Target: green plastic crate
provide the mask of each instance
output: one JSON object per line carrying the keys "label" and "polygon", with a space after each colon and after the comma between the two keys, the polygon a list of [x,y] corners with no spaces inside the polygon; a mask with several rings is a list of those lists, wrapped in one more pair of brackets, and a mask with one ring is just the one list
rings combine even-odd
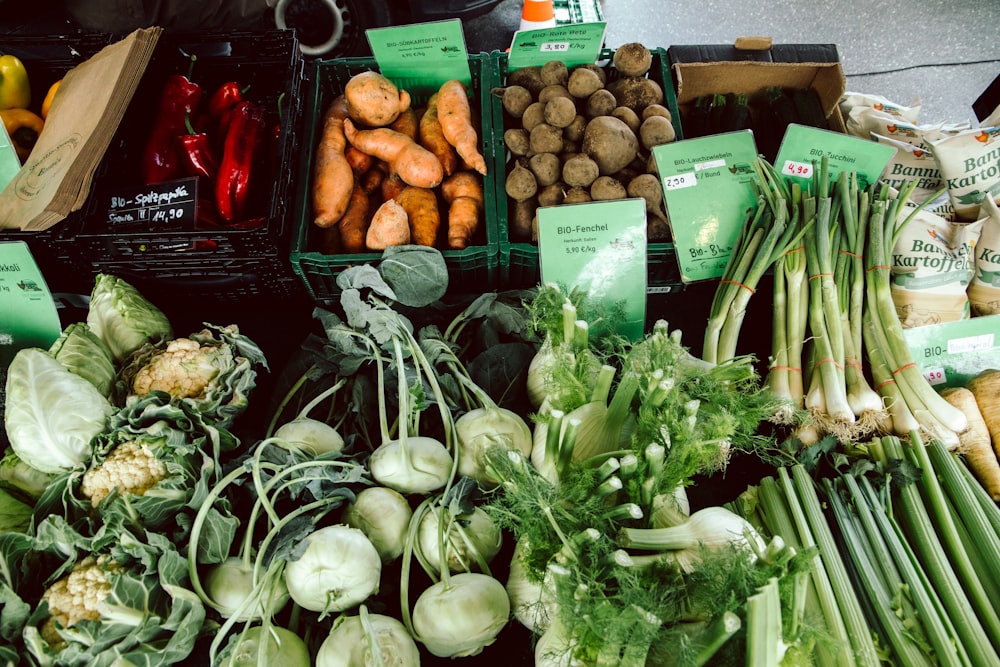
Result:
{"label": "green plastic crate", "polygon": [[588,2],[584,0],[569,0],[565,1],[555,1],[553,5],[556,23],[560,25],[590,22],[600,22],[605,20],[599,0],[592,0]]}
{"label": "green plastic crate", "polygon": [[[500,265],[499,288],[504,289],[523,289],[536,286],[540,280],[538,249],[535,244],[523,242],[511,242],[508,231],[508,212],[509,200],[505,193],[505,179],[507,164],[506,149],[503,142],[505,114],[499,95],[492,98],[495,153],[504,157],[502,171],[498,172],[497,187],[497,222],[500,240]],[[683,290],[674,244],[667,242],[649,243],[647,253],[647,294],[659,294]],[[683,138],[675,92],[665,49],[652,47],[653,60],[648,76],[660,83],[664,91],[665,105],[670,110],[677,140]],[[496,64],[494,68],[501,86],[505,83],[507,71],[507,53],[495,51],[489,54]],[[603,49],[598,62],[606,67],[609,78],[616,76],[611,61],[615,50]]]}
{"label": "green plastic crate", "polygon": [[[360,264],[377,264],[382,259],[382,252],[346,254],[325,254],[315,249],[320,231],[311,221],[311,198],[313,153],[319,139],[323,114],[330,101],[342,92],[348,80],[360,72],[378,69],[375,58],[337,58],[316,61],[309,84],[305,106],[300,159],[298,168],[296,206],[290,253],[293,271],[302,280],[309,295],[317,304],[328,305],[337,301],[341,291],[336,283],[337,276],[345,269]],[[488,172],[484,177],[484,223],[472,245],[462,250],[441,250],[448,270],[450,291],[485,292],[496,288],[499,276],[499,234],[496,224],[496,180],[503,168],[502,157],[495,154],[492,123],[491,90],[497,82],[495,67],[487,54],[468,54],[474,95],[473,112],[479,111],[481,118],[481,149],[487,163]],[[431,94],[407,87],[407,81],[396,81],[397,85],[410,92],[413,106],[424,105]]]}

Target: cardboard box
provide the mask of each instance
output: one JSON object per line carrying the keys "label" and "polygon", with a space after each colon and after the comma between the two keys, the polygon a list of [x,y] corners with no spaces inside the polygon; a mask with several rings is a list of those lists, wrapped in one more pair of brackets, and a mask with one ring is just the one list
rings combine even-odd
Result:
{"label": "cardboard box", "polygon": [[807,44],[773,45],[770,37],[741,37],[732,45],[675,45],[668,48],[667,54],[676,91],[682,126],[696,99],[704,95],[718,93],[746,94],[749,98],[760,93],[772,86],[801,89],[814,89],[817,93],[831,130],[845,132],[845,124],[839,109],[839,102],[846,89],[846,80],[835,45],[827,44]]}

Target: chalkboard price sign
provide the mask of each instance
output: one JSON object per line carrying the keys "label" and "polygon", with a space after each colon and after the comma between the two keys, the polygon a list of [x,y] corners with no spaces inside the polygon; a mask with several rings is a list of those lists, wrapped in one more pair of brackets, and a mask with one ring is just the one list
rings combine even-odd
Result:
{"label": "chalkboard price sign", "polygon": [[132,227],[140,225],[151,228],[168,227],[172,229],[192,228],[196,220],[196,213],[198,177],[191,177],[153,184],[130,190],[117,192],[109,198],[107,213],[107,223],[110,228]]}

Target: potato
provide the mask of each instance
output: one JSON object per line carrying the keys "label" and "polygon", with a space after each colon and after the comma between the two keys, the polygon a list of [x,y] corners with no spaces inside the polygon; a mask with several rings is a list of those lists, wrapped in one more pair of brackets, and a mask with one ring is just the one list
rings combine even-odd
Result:
{"label": "potato", "polygon": [[502,104],[506,112],[515,118],[521,118],[525,110],[528,106],[534,102],[533,96],[528,89],[522,86],[514,85],[503,88],[502,99]]}
{"label": "potato", "polygon": [[574,98],[585,99],[604,86],[603,80],[593,69],[581,67],[575,67],[569,77],[567,83],[567,89]]}
{"label": "potato", "polygon": [[562,164],[559,158],[555,153],[544,152],[534,154],[529,158],[528,165],[529,169],[535,174],[537,184],[542,187],[548,186],[556,182],[561,178]]}
{"label": "potato", "polygon": [[612,175],[624,168],[638,156],[639,142],[635,135],[624,122],[612,116],[601,116],[591,120],[586,127],[581,149],[599,166],[600,175]]}
{"label": "potato", "polygon": [[565,196],[566,184],[558,180],[557,182],[542,188],[537,195],[538,206],[542,207],[547,206],[553,206],[562,204]]}
{"label": "potato", "polygon": [[529,66],[509,72],[507,76],[507,85],[518,85],[528,89],[531,93],[536,98],[538,94],[545,85],[541,77],[541,66]]}
{"label": "potato", "polygon": [[587,121],[586,117],[580,114],[577,114],[569,125],[563,128],[563,132],[564,140],[577,141],[581,140],[586,126]]}
{"label": "potato", "polygon": [[637,134],[641,125],[641,121],[637,113],[628,107],[620,106],[612,110],[611,116],[615,117],[624,122],[632,132]]}
{"label": "potato", "polygon": [[516,201],[522,201],[534,197],[537,193],[538,188],[536,179],[533,173],[520,162],[522,161],[516,161],[511,171],[507,175],[505,185],[506,194]]}
{"label": "potato", "polygon": [[568,126],[573,122],[577,115],[576,103],[571,99],[563,97],[554,97],[546,103],[543,111],[543,115],[546,123],[552,126],[560,128],[564,128]]}
{"label": "potato", "polygon": [[565,86],[568,80],[569,74],[567,65],[562,60],[551,60],[541,66],[540,75],[543,82],[547,85],[557,84],[555,85]]}
{"label": "potato", "polygon": [[562,168],[562,180],[571,187],[588,188],[600,174],[599,164],[585,154],[578,154],[565,161]]}
{"label": "potato", "polygon": [[624,199],[627,195],[625,186],[617,179],[611,176],[599,176],[591,185],[589,192],[593,201],[599,201]]}
{"label": "potato", "polygon": [[411,99],[408,92],[400,89],[389,79],[376,71],[365,71],[352,76],[345,85],[344,92],[347,113],[354,122],[373,127],[382,127],[391,124],[399,115],[410,107]]}
{"label": "potato", "polygon": [[676,139],[676,134],[671,121],[664,117],[655,115],[649,117],[643,121],[639,129],[639,136],[641,144],[647,151],[656,146],[672,142]]}
{"label": "potato", "polygon": [[528,131],[522,128],[512,128],[505,131],[503,136],[505,145],[511,153],[517,156],[523,156],[528,154],[530,150],[530,136]]}
{"label": "potato", "polygon": [[534,102],[526,108],[521,118],[521,124],[524,129],[529,131],[537,124],[544,122],[544,112],[545,104],[541,102]]}
{"label": "potato", "polygon": [[616,69],[624,76],[637,77],[645,75],[649,70],[652,64],[652,54],[650,50],[640,43],[632,42],[620,46],[613,55],[612,61]]}
{"label": "potato", "polygon": [[602,88],[590,95],[587,99],[585,106],[585,115],[590,118],[609,115],[618,104],[614,94],[606,88]]}
{"label": "potato", "polygon": [[672,121],[672,115],[669,109],[661,104],[651,104],[643,108],[640,115],[640,119],[644,120],[652,115],[657,115],[662,116]]}
{"label": "potato", "polygon": [[616,100],[616,106],[626,106],[639,113],[647,106],[651,104],[661,104],[665,101],[662,86],[651,79],[639,77],[623,77],[608,84],[606,89],[612,93]]}
{"label": "potato", "polygon": [[593,201],[587,189],[579,187],[571,187],[566,191],[563,202],[564,204],[583,203]]}
{"label": "potato", "polygon": [[558,128],[543,122],[533,127],[529,132],[530,153],[542,153],[546,152],[557,153],[563,150],[562,128]]}
{"label": "potato", "polygon": [[538,204],[535,196],[524,200],[515,200],[509,210],[508,229],[509,240],[515,242],[531,242],[533,233],[532,228],[532,223]]}
{"label": "potato", "polygon": [[565,86],[560,84],[553,84],[551,85],[546,85],[538,94],[537,98],[539,102],[545,103],[554,98],[559,97],[565,97],[570,99],[574,99]]}

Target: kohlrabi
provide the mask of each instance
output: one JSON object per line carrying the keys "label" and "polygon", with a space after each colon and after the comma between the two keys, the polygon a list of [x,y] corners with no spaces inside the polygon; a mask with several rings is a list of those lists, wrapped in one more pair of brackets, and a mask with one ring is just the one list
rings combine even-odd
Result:
{"label": "kohlrabi", "polygon": [[510,602],[503,584],[491,576],[480,573],[460,573],[446,577],[425,589],[418,598],[412,611],[412,622],[416,639],[426,647],[434,656],[454,658],[478,655],[486,647],[493,643],[510,618]]}
{"label": "kohlrabi", "polygon": [[380,582],[382,562],[378,552],[368,538],[361,530],[342,524],[338,524],[317,529],[307,536],[295,551],[295,555],[285,565],[284,571],[285,583],[292,600],[305,609],[324,614],[343,611],[361,603],[378,591]]}
{"label": "kohlrabi", "polygon": [[311,661],[308,646],[299,636],[286,628],[268,623],[249,627],[240,633],[232,637],[231,641],[222,654],[222,660],[218,663],[219,667],[310,667]]}
{"label": "kohlrabi", "polygon": [[[458,514],[447,511],[437,503],[431,503],[419,516],[417,553],[434,571],[440,571],[445,560],[451,572],[488,571],[488,565],[500,551],[503,543],[501,529],[481,507],[475,507],[471,512]],[[442,544],[447,555],[445,559],[441,558]]]}
{"label": "kohlrabi", "polygon": [[265,590],[260,587],[255,579],[253,567],[247,565],[240,557],[231,557],[211,567],[205,578],[205,588],[208,595],[206,602],[224,618],[234,617],[240,620],[251,620],[260,619],[281,610],[290,597],[283,579],[279,577],[274,579],[272,585]]}
{"label": "kohlrabi", "polygon": [[317,406],[344,386],[346,382],[342,379],[336,383],[320,393],[307,404],[302,409],[295,418],[283,424],[275,430],[273,437],[304,449],[314,454],[319,454],[331,452],[339,452],[344,449],[344,440],[336,428],[325,422],[309,417],[309,413]]}
{"label": "kohlrabi", "polygon": [[315,667],[371,667],[377,665],[388,667],[420,667],[419,649],[404,625],[397,619],[391,616],[369,612],[363,603],[357,615],[341,615],[337,617],[317,653]]}
{"label": "kohlrabi", "polygon": [[361,490],[352,502],[345,507],[342,517],[343,522],[352,527],[362,530],[376,548],[384,564],[396,560],[403,552],[408,527],[413,513],[409,503],[403,495],[389,487],[375,486]]}

